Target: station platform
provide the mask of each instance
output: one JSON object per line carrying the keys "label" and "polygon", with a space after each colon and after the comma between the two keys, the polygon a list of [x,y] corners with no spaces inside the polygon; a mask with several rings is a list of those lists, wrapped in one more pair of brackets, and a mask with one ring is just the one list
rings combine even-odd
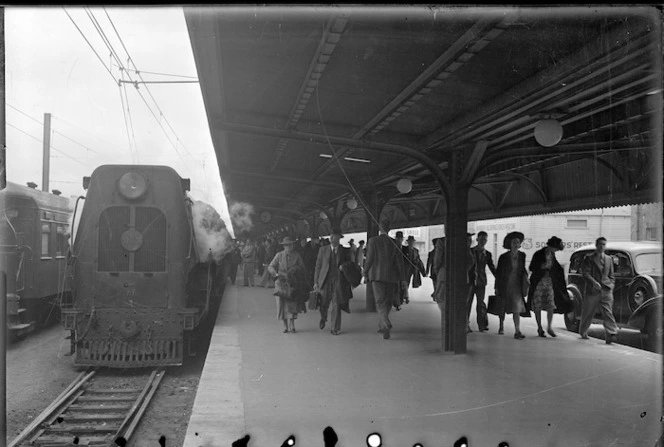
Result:
{"label": "station platform", "polygon": [[380,432],[385,447],[428,446],[450,446],[462,436],[467,436],[470,446],[497,446],[504,440],[512,447],[561,446],[654,446],[661,434],[662,398],[662,355],[592,339],[584,340],[565,330],[561,319],[553,320],[558,337],[537,338],[534,317],[521,323],[525,340],[514,340],[512,319],[506,320],[505,335],[497,335],[498,317],[489,316],[490,332],[469,334],[466,355],[446,354],[441,349],[439,309],[430,297],[431,284],[412,291],[410,303],[390,315],[393,325],[392,338],[385,341],[377,331],[378,314],[365,311],[365,285],[355,288],[350,314],[343,313],[341,335],[333,336],[328,325],[322,332],[319,328],[320,312],[310,310],[296,319],[297,333],[283,334],[271,289],[228,285],[224,294],[185,438],[184,447],[225,446],[249,433],[251,447],[279,446],[292,434],[298,446],[323,446],[322,429],[331,425],[339,436],[339,447],[364,447],[369,433]]}

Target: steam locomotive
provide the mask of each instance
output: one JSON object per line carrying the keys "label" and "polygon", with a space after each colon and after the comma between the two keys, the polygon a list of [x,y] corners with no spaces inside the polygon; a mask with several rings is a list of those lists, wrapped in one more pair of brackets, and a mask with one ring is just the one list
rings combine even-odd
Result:
{"label": "steam locomotive", "polygon": [[192,201],[188,198],[189,180],[181,178],[172,168],[163,166],[102,165],[82,181],[87,192],[80,216],[74,216],[78,224],[68,261],[72,294],[71,302],[63,303],[62,319],[65,329],[70,331],[74,364],[84,366],[135,367],[181,365],[186,354],[191,348],[195,332],[223,291],[224,261],[218,264],[199,251],[192,222]]}
{"label": "steam locomotive", "polygon": [[7,334],[10,339],[22,336],[57,319],[59,315],[59,300],[68,295],[69,291],[65,281],[66,259],[68,248],[69,219],[72,212],[68,198],[60,196],[58,190],[53,194],[35,189],[37,185],[30,183],[28,187],[9,182],[0,193],[0,269],[3,273],[4,282],[3,287],[7,301]]}

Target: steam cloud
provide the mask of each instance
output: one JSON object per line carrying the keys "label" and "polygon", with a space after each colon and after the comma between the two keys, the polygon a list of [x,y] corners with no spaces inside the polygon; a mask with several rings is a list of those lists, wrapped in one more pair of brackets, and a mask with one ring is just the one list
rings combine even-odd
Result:
{"label": "steam cloud", "polygon": [[192,208],[193,225],[199,253],[201,257],[202,262],[208,261],[210,256],[214,261],[219,262],[228,253],[233,250],[233,240],[218,212],[210,205],[202,201],[193,201]]}
{"label": "steam cloud", "polygon": [[237,229],[239,233],[252,231],[253,225],[251,216],[254,212],[253,206],[247,203],[239,202],[234,202],[230,207],[229,212],[233,225]]}

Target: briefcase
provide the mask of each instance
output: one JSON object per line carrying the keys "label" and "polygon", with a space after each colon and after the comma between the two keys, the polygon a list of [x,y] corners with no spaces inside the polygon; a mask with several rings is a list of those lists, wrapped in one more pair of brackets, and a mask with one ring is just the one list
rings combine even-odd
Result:
{"label": "briefcase", "polygon": [[490,295],[488,300],[487,313],[494,315],[500,315],[502,308],[504,307],[502,301],[501,297],[494,295]]}

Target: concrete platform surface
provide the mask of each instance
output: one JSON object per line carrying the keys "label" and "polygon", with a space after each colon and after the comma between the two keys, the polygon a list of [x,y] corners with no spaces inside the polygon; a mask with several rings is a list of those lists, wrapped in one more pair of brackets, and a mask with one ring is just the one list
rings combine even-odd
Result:
{"label": "concrete platform surface", "polygon": [[524,340],[515,340],[512,321],[507,319],[505,335],[497,335],[497,317],[490,315],[490,332],[468,334],[468,353],[464,355],[445,354],[441,349],[439,308],[430,299],[431,287],[427,284],[411,293],[411,303],[390,315],[394,326],[390,341],[377,334],[377,314],[364,312],[364,284],[355,290],[350,314],[343,314],[342,335],[334,336],[318,328],[320,314],[311,310],[296,319],[297,334],[283,334],[271,289],[229,286],[225,293],[191,417],[184,447],[227,446],[247,433],[251,435],[250,447],[280,446],[289,435],[295,435],[297,446],[323,446],[322,431],[329,424],[339,435],[339,447],[364,447],[368,433],[380,432],[385,447],[428,446],[451,446],[460,436],[467,436],[470,446],[495,446],[506,440],[511,447],[562,446],[654,446],[661,433],[662,372],[660,355],[593,339],[585,341],[566,331],[560,318],[555,319],[556,338],[537,338],[534,317],[523,322]]}

